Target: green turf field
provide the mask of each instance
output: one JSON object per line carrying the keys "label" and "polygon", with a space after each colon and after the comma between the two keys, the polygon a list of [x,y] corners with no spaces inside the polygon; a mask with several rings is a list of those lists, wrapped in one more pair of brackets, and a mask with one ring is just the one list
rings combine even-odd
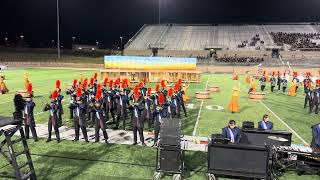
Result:
{"label": "green turf field", "polygon": [[0,61],[15,62],[46,62],[67,63],[80,63],[89,64],[87,63],[94,64],[101,64],[103,63],[102,58],[103,60],[103,56],[99,57],[93,57],[77,56],[69,54],[62,54],[60,59],[57,59],[57,55],[54,51],[54,53],[42,52],[4,52],[0,51]]}
{"label": "green turf field", "polygon": [[[269,86],[266,87],[267,99],[262,102],[253,101],[248,99],[247,95],[248,87],[244,82],[244,77],[241,77],[241,93],[239,99],[240,113],[228,113],[228,107],[231,96],[231,92],[235,82],[231,80],[231,75],[223,75],[203,74],[201,83],[195,84],[190,84],[187,92],[190,98],[189,107],[193,107],[188,110],[188,117],[183,119],[183,131],[186,135],[209,136],[213,133],[220,133],[222,129],[230,119],[235,119],[240,126],[243,121],[254,121],[256,125],[261,119],[262,115],[266,113],[270,115],[270,119],[274,124],[275,130],[287,130],[288,128],[285,123],[297,133],[293,135],[293,144],[303,144],[303,140],[310,144],[311,138],[311,125],[319,122],[319,115],[309,114],[307,109],[303,109],[304,96],[301,87],[296,97],[290,97],[280,92],[270,93]],[[87,144],[64,141],[58,145],[56,142],[46,143],[42,140],[36,143],[31,140],[29,145],[33,156],[32,156],[39,179],[110,179],[114,178],[121,179],[151,179],[155,168],[155,157],[156,153],[155,149],[148,147],[136,147],[124,145],[108,145],[93,143]],[[36,107],[34,111],[35,115],[36,123],[47,123],[48,114],[42,112],[43,104],[49,101],[49,92],[55,88],[55,82],[57,79],[61,80],[62,89],[75,78],[78,78],[81,72],[87,77],[91,77],[95,71],[83,70],[47,69],[17,69],[4,71],[6,82],[11,93],[4,95],[0,95],[0,116],[11,116],[13,109],[13,103],[12,101],[15,91],[24,89],[23,73],[28,71],[34,90]],[[186,155],[186,179],[205,179],[206,163],[206,154],[202,152],[188,152]],[[218,85],[222,92],[211,94],[211,99],[202,101],[194,99],[194,93],[205,89],[207,85]],[[320,177],[314,176],[297,176],[293,173],[288,173],[280,179],[317,179]],[[69,114],[68,103],[68,97],[65,95],[64,107],[65,113],[63,117],[65,125],[70,126],[71,122],[68,118]],[[210,105],[218,105],[223,107],[223,110],[210,110],[206,107]],[[0,168],[4,165],[0,157]],[[199,119],[197,129],[193,128]],[[155,84],[149,84],[154,88]],[[7,166],[1,169],[9,168]],[[164,179],[170,179],[169,176]]]}

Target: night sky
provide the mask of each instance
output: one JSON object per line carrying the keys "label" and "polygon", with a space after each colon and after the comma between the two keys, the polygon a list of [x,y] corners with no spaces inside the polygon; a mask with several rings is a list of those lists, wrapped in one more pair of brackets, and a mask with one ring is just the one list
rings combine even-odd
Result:
{"label": "night sky", "polygon": [[[119,37],[124,36],[125,42],[136,33],[143,24],[158,23],[158,0],[60,0],[61,39],[65,46],[70,46],[72,40],[72,36],[76,36],[76,43],[93,44],[98,41],[105,46],[109,47],[113,44],[119,44]],[[230,23],[234,22],[241,23],[268,22],[320,22],[320,0],[161,0],[162,18],[162,23]],[[3,42],[4,37],[9,37],[10,40],[18,39],[18,35],[23,34],[27,43],[34,47],[38,47],[42,44],[49,44],[52,39],[56,40],[56,0],[1,0],[0,5],[0,42]]]}

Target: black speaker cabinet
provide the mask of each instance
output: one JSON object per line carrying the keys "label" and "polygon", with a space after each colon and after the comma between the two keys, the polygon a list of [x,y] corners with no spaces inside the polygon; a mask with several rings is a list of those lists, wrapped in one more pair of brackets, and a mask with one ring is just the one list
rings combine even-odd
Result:
{"label": "black speaker cabinet", "polygon": [[162,171],[171,172],[178,172],[182,171],[182,162],[181,151],[172,149],[173,150],[167,149],[161,149],[160,152],[160,158],[159,160],[160,164],[160,168]]}
{"label": "black speaker cabinet", "polygon": [[268,166],[269,162],[268,160],[269,152],[267,146],[256,146],[243,144],[234,144],[228,143],[230,144],[209,144],[208,149],[208,173],[216,175],[232,176],[236,177],[255,178],[267,178],[269,173]]}

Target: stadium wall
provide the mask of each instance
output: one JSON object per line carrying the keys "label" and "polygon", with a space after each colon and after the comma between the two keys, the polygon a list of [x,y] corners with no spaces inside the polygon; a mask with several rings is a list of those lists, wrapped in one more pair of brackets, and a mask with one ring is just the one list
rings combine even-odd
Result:
{"label": "stadium wall", "polygon": [[[272,71],[279,71],[283,72],[286,70],[288,73],[288,68],[286,67],[265,67],[245,66],[233,66],[235,67],[229,66],[197,66],[198,67],[196,68],[204,73],[226,74],[231,74],[235,73],[243,75],[248,71],[250,71],[252,75],[253,74],[261,74],[262,72],[262,70],[266,70],[270,75]],[[318,74],[318,68],[298,67],[293,67],[294,69],[294,71],[296,71],[299,73],[305,73],[306,71],[310,71],[312,75],[313,74]]]}
{"label": "stadium wall", "polygon": [[216,51],[218,57],[229,56],[235,56],[235,54],[240,57],[269,57],[270,59],[271,55],[271,51],[260,50],[258,51],[241,51],[219,50],[220,51]]}
{"label": "stadium wall", "polygon": [[129,56],[150,56],[152,55],[152,51],[150,50],[124,50],[124,55]]}
{"label": "stadium wall", "polygon": [[282,57],[283,60],[288,60],[303,59],[301,60],[306,59],[316,59],[320,60],[320,51],[280,51],[280,53]]}

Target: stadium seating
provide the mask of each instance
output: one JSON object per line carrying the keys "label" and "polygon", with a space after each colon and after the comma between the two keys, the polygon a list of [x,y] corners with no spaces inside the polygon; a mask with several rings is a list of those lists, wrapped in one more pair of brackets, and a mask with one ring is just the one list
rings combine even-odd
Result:
{"label": "stadium seating", "polygon": [[[132,51],[137,50],[145,50],[150,49],[150,46],[154,47],[155,46],[165,50],[173,50],[188,51],[203,50],[207,47],[212,46],[219,46],[224,49],[233,50],[238,50],[243,47],[247,51],[253,51],[258,50],[265,45],[274,45],[273,39],[270,32],[304,33],[318,33],[320,28],[316,25],[306,24],[280,24],[258,25],[190,25],[168,24],[166,25],[145,25],[142,29],[126,46],[126,50]],[[251,44],[253,40],[258,34],[259,40]],[[244,47],[240,46],[244,44]]]}

